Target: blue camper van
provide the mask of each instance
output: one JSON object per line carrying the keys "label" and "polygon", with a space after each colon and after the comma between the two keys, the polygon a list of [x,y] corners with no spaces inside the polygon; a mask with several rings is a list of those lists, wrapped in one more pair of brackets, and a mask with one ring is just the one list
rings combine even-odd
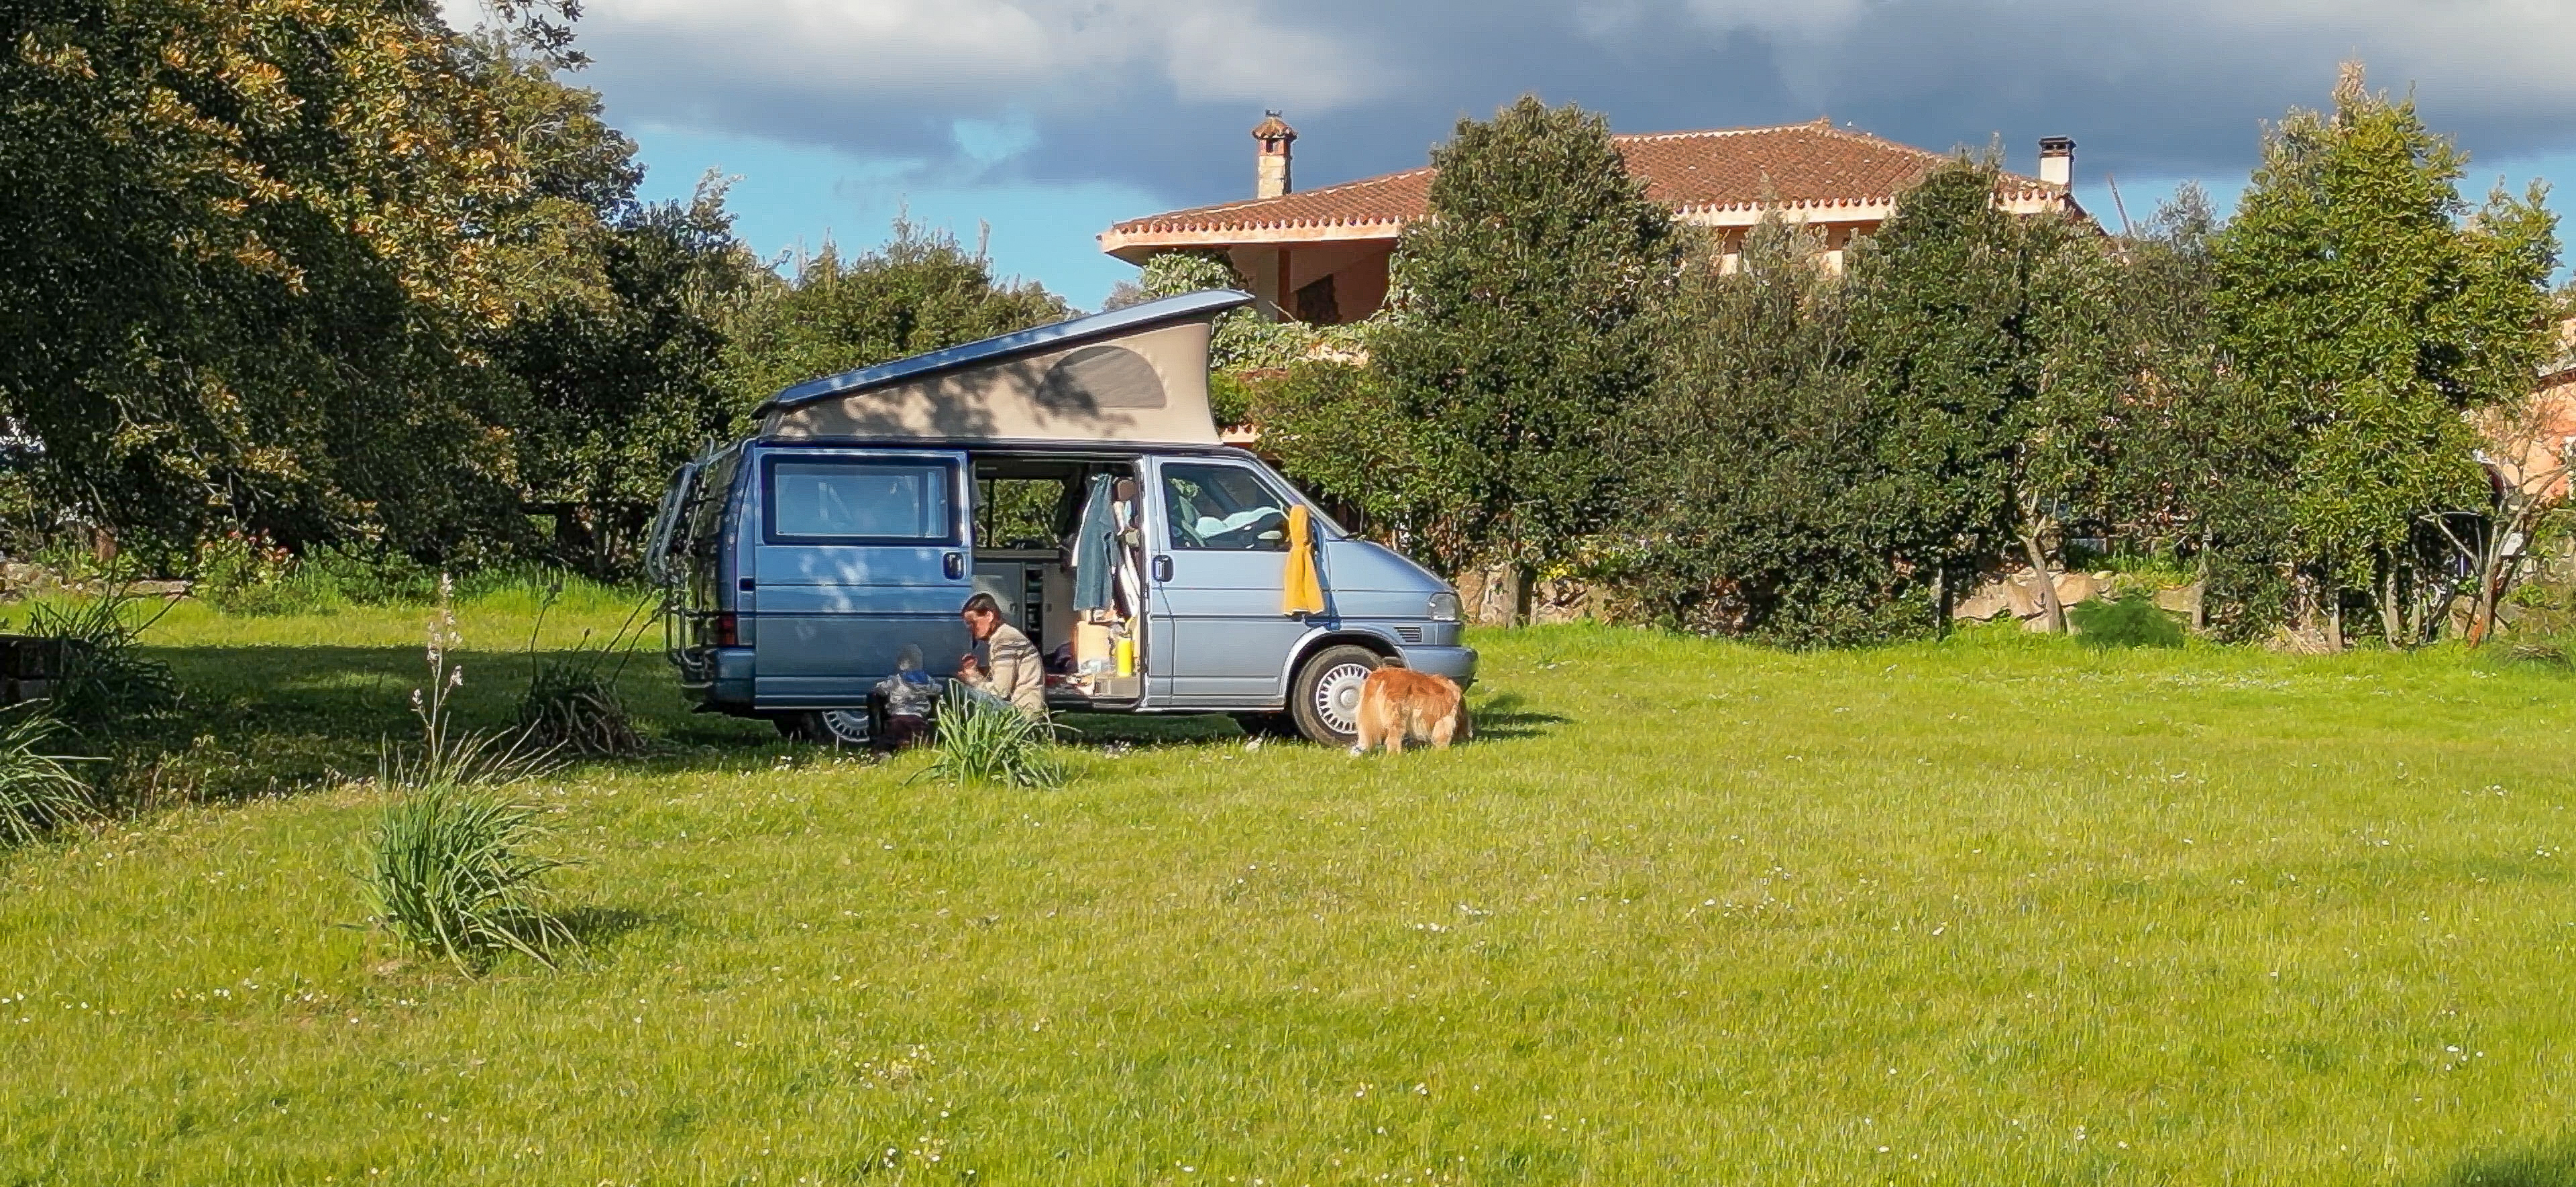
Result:
{"label": "blue camper van", "polygon": [[[1471,683],[1477,655],[1462,645],[1460,599],[1450,585],[1392,550],[1350,535],[1252,454],[1221,444],[1206,397],[1208,339],[1213,319],[1253,300],[1236,291],[1176,296],[816,380],[780,391],[757,409],[757,434],[713,450],[675,475],[648,544],[648,566],[666,590],[671,660],[701,710],[772,719],[787,734],[840,745],[869,741],[871,692],[913,654],[932,678],[951,675],[970,643],[957,612],[972,593],[990,593],[1049,660],[1048,702],[1061,710],[1286,717],[1317,743],[1349,745],[1360,683],[1379,665],[1398,664]],[[1303,548],[1321,589],[1288,598],[1291,552]]]}

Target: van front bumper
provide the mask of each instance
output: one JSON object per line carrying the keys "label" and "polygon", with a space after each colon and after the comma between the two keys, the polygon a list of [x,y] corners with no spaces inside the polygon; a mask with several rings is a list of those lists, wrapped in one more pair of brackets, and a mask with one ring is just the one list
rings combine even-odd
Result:
{"label": "van front bumper", "polygon": [[1406,668],[1446,677],[1457,683],[1462,689],[1472,685],[1477,670],[1478,654],[1474,649],[1465,647],[1445,647],[1421,645],[1403,645],[1396,648]]}

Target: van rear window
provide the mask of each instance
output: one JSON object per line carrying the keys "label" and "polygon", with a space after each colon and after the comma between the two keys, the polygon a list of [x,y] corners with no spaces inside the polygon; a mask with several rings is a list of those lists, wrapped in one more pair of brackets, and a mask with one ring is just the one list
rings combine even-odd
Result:
{"label": "van rear window", "polygon": [[941,544],[957,542],[958,520],[954,506],[955,466],[939,461],[775,461],[768,466],[768,535],[772,541]]}

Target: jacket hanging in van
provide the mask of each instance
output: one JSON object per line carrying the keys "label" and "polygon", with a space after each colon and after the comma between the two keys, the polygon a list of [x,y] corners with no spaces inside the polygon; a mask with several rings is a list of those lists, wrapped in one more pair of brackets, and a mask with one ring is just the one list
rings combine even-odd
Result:
{"label": "jacket hanging in van", "polygon": [[1114,476],[1103,472],[1091,477],[1074,545],[1074,607],[1077,612],[1111,608],[1117,525],[1113,505]]}

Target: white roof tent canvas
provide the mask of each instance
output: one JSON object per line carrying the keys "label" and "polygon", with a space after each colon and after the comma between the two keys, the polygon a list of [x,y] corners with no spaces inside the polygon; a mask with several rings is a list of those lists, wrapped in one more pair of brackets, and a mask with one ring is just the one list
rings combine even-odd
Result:
{"label": "white roof tent canvas", "polygon": [[763,438],[944,442],[1119,442],[1201,445],[1220,443],[1207,400],[1208,340],[1215,317],[1254,301],[1248,293],[1213,290],[1175,296],[1017,332],[811,381],[782,390],[757,408]]}

